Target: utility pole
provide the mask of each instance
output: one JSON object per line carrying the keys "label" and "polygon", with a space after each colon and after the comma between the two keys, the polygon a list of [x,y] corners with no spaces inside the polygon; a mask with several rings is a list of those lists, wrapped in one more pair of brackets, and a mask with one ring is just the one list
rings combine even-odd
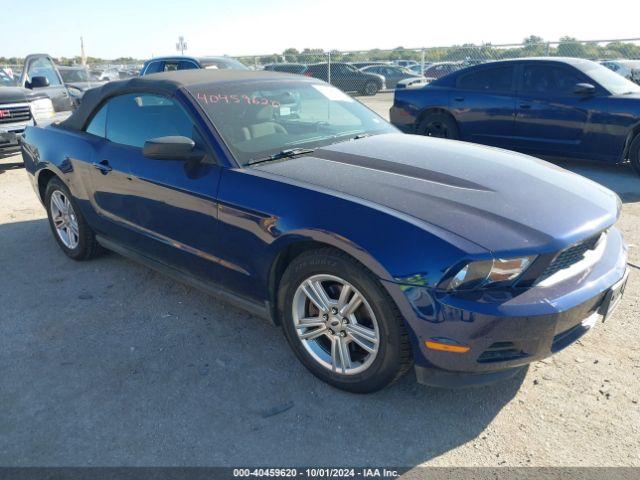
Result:
{"label": "utility pole", "polygon": [[176,49],[181,52],[181,55],[184,55],[184,51],[187,50],[187,44],[185,41],[183,36],[179,36],[178,42],[176,44]]}
{"label": "utility pole", "polygon": [[81,64],[84,66],[86,66],[87,60],[84,48],[84,43],[82,35],[80,38],[81,54]]}

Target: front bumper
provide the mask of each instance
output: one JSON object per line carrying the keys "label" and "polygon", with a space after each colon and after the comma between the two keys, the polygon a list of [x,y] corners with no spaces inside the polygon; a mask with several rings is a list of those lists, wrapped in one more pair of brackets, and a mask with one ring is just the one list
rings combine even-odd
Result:
{"label": "front bumper", "polygon": [[0,125],[0,151],[19,149],[19,140],[27,126],[33,125],[32,121],[29,122],[24,122],[9,124],[4,124]]}
{"label": "front bumper", "polygon": [[[427,384],[447,387],[490,383],[516,374],[520,367],[549,356],[572,344],[586,333],[598,322],[603,320],[604,309],[608,304],[613,285],[621,286],[627,274],[626,260],[627,252],[619,230],[612,228],[608,231],[605,249],[599,261],[579,274],[547,287],[535,286],[520,292],[475,292],[462,297],[415,286],[386,285],[404,315],[412,334],[415,361],[418,380]],[[427,340],[469,348],[463,352],[442,351],[426,347]]]}

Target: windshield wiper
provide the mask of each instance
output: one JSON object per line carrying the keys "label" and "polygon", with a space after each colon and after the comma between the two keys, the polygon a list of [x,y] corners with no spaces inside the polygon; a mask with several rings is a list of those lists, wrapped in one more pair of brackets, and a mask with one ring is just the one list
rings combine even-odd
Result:
{"label": "windshield wiper", "polygon": [[356,140],[368,137],[372,136],[371,135],[370,133],[361,133],[351,138],[351,140]]}
{"label": "windshield wiper", "polygon": [[286,158],[291,158],[296,156],[311,153],[316,149],[304,148],[292,148],[290,149],[286,149],[274,154],[264,158],[252,160],[247,163],[247,165],[254,165],[260,163]]}

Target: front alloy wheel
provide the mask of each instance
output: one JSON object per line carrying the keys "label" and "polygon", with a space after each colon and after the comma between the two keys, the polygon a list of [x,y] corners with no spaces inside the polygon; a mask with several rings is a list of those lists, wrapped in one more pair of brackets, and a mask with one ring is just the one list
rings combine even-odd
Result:
{"label": "front alloy wheel", "polygon": [[354,375],[367,369],[376,358],[380,339],[379,330],[375,315],[367,301],[361,293],[349,283],[339,277],[331,275],[314,275],[305,280],[297,289],[293,301],[293,319],[297,335],[307,352],[324,368],[345,375]]}
{"label": "front alloy wheel", "polygon": [[410,342],[403,320],[396,306],[377,278],[359,262],[343,252],[327,247],[302,253],[291,262],[282,276],[278,294],[278,306],[285,335],[293,351],[306,368],[323,381],[343,390],[360,393],[372,392],[385,387],[397,379],[410,368],[412,360]]}

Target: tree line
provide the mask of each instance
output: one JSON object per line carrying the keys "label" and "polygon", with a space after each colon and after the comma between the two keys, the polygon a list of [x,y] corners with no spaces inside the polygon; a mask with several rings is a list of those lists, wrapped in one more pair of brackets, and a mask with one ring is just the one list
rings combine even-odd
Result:
{"label": "tree line", "polygon": [[292,63],[302,63],[325,62],[329,56],[332,61],[354,62],[359,61],[380,61],[407,60],[422,61],[424,51],[424,60],[430,62],[476,60],[494,60],[535,56],[560,56],[575,57],[595,60],[614,59],[640,59],[640,45],[631,42],[615,41],[602,44],[594,42],[581,42],[574,38],[566,36],[561,38],[559,42],[547,42],[543,38],[533,35],[524,39],[521,45],[507,46],[495,46],[489,43],[480,45],[470,44],[455,45],[448,47],[433,47],[421,49],[408,49],[401,46],[391,50],[374,49],[356,52],[342,52],[335,50],[328,52],[315,48],[306,48],[300,52],[294,48],[289,48],[280,53],[269,55],[240,57],[241,61],[248,65],[252,65],[287,62]]}
{"label": "tree line", "polygon": [[[466,44],[443,47],[433,47],[421,49],[408,49],[401,46],[391,50],[373,49],[356,52],[343,52],[336,50],[327,52],[318,48],[306,48],[301,51],[294,48],[287,48],[281,53],[256,56],[243,56],[238,59],[249,66],[283,62],[296,63],[304,63],[325,62],[330,55],[331,61],[345,61],[343,62],[409,60],[422,61],[424,51],[424,60],[430,62],[476,60],[493,60],[534,56],[566,56],[597,60],[610,59],[640,59],[640,45],[632,42],[614,41],[605,43],[589,42],[581,42],[570,36],[562,37],[559,42],[548,42],[539,36],[531,35],[523,40],[522,44],[511,46],[495,46],[489,43],[480,45]],[[96,57],[87,57],[87,64],[93,65],[108,64],[140,64],[145,60],[129,57],[121,57],[114,59],[104,59]],[[55,59],[59,65],[76,65],[81,63],[81,57],[60,57]],[[21,65],[24,59],[17,57],[0,57],[0,64]]]}

